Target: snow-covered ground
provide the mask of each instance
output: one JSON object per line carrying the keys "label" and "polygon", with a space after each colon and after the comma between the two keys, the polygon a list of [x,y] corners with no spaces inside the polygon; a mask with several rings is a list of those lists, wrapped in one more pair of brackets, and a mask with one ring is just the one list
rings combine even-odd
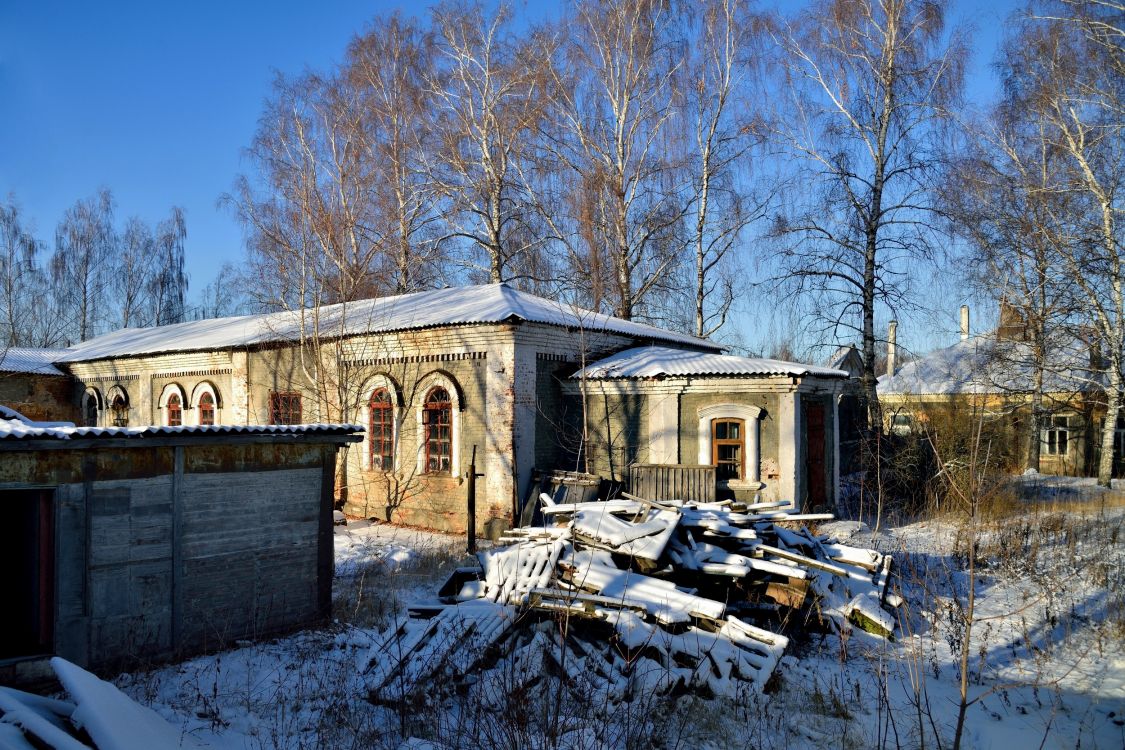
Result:
{"label": "snow-covered ground", "polygon": [[[964,606],[970,583],[965,570],[970,536],[951,521],[927,521],[874,534],[861,524],[839,521],[821,528],[849,544],[895,553],[905,605],[895,641],[889,642],[856,630],[849,638],[818,634],[794,638],[767,693],[728,700],[642,695],[630,702],[577,706],[572,698],[544,700],[545,693],[525,692],[527,674],[543,666],[511,661],[511,679],[487,705],[467,705],[449,685],[434,685],[433,699],[424,705],[374,706],[367,699],[371,687],[365,670],[380,632],[406,607],[432,601],[447,572],[466,561],[463,538],[360,522],[336,528],[336,623],[268,642],[233,644],[232,650],[153,670],[120,675],[114,682],[126,692],[206,744],[223,748],[400,747],[408,737],[422,737],[452,747],[855,747],[950,747],[958,715]],[[986,524],[977,535],[976,607],[968,655],[964,748],[1125,748],[1125,509],[1095,502],[1088,510],[1032,513]]]}

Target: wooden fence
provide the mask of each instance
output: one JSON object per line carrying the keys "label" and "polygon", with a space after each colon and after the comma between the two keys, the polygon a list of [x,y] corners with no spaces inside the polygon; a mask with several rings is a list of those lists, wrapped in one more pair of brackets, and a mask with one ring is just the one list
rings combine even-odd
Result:
{"label": "wooden fence", "polygon": [[716,468],[712,465],[658,464],[637,464],[630,467],[629,474],[629,484],[631,493],[640,497],[656,501],[679,499],[684,500],[714,501],[716,496]]}

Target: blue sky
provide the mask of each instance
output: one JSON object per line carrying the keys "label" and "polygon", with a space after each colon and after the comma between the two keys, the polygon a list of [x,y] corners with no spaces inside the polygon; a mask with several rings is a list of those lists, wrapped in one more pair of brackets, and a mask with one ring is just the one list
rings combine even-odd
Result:
{"label": "blue sky", "polygon": [[[348,40],[374,16],[399,8],[405,13],[425,13],[426,3],[385,0],[322,0],[306,3],[278,0],[274,2],[52,2],[48,0],[8,0],[0,4],[0,192],[15,195],[39,237],[50,244],[55,224],[68,206],[106,185],[115,194],[119,219],[135,215],[152,223],[164,218],[173,204],[185,208],[189,233],[186,248],[192,289],[197,292],[213,279],[217,265],[243,256],[241,230],[229,210],[216,206],[219,197],[247,167],[242,158],[276,71],[292,74],[306,68],[323,69],[341,57]],[[996,85],[989,67],[1002,19],[1020,3],[1004,0],[981,7],[969,0],[959,0],[952,6],[951,21],[968,21],[976,27],[970,95],[979,101],[992,95]],[[536,15],[559,4],[527,2],[527,10]],[[950,300],[949,329],[954,338],[956,306]]]}

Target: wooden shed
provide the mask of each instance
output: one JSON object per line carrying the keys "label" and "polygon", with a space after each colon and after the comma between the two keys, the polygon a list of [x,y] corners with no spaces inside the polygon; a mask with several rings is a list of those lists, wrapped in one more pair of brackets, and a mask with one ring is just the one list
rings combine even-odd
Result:
{"label": "wooden shed", "polygon": [[35,680],[47,655],[55,654],[92,669],[110,669],[134,660],[178,657],[314,623],[330,616],[333,569],[332,511],[336,452],[342,444],[360,441],[359,427],[345,425],[74,428],[0,419],[0,540],[5,608],[0,643],[0,681],[7,683]]}

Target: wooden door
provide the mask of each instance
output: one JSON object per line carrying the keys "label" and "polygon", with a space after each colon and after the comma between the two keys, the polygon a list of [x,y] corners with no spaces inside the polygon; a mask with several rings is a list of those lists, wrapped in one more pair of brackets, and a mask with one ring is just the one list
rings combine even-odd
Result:
{"label": "wooden door", "polygon": [[53,492],[39,490],[0,491],[0,505],[6,516],[5,523],[0,524],[0,566],[4,571],[0,595],[5,603],[5,614],[0,619],[0,659],[50,653],[53,645],[54,579],[54,543]]}
{"label": "wooden door", "polygon": [[815,506],[827,504],[827,468],[825,458],[826,431],[825,426],[825,408],[823,403],[812,402],[805,405],[806,421],[806,478],[809,505]]}

